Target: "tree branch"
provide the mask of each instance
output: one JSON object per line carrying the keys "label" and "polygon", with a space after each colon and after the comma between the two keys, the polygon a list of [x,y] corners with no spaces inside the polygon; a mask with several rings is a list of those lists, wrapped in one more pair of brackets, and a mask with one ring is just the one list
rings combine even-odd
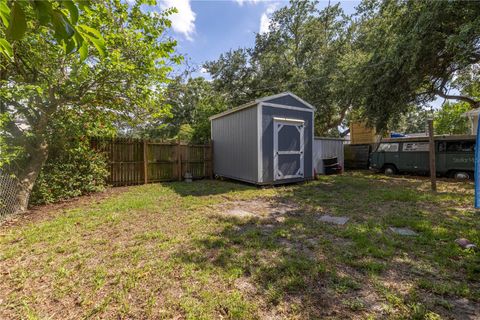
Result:
{"label": "tree branch", "polygon": [[326,126],[324,126],[328,129],[332,129],[339,126],[341,124],[345,117],[347,112],[350,109],[351,105],[352,104],[347,104],[345,108],[344,106],[340,111],[340,113],[339,117],[334,120],[330,120]]}
{"label": "tree branch", "polygon": [[480,103],[480,101],[478,101],[472,98],[466,96],[454,95],[447,94],[440,90],[435,90],[434,93],[439,96],[445,99],[459,100],[460,101],[466,102],[470,104],[475,108],[479,107]]}

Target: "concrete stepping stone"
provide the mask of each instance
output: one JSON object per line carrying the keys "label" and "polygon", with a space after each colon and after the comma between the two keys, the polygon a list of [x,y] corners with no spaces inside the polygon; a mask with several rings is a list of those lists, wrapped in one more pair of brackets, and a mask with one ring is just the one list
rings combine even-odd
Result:
{"label": "concrete stepping stone", "polygon": [[390,227],[389,229],[394,233],[399,234],[397,235],[408,236],[418,236],[418,233],[408,228],[404,228]]}
{"label": "concrete stepping stone", "polygon": [[319,218],[319,221],[324,222],[330,223],[338,225],[344,225],[348,222],[350,218],[348,217],[336,216],[324,215]]}

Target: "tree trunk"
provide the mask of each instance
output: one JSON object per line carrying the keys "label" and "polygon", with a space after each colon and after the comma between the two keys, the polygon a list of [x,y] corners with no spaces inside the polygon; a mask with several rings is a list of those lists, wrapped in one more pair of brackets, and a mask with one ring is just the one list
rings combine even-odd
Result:
{"label": "tree trunk", "polygon": [[48,157],[48,143],[44,137],[39,137],[27,147],[28,159],[25,166],[18,176],[18,190],[16,198],[17,199],[18,207],[17,212],[22,212],[27,211],[30,194],[41,170],[45,163]]}

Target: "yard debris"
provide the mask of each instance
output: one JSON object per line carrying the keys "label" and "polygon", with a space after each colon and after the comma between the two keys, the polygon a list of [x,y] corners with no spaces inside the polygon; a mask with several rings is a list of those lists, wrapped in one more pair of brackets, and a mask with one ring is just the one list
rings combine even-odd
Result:
{"label": "yard debris", "polygon": [[324,215],[319,218],[319,221],[323,222],[332,223],[338,225],[344,225],[348,222],[350,218],[348,217],[347,217],[337,216],[339,217],[327,215]]}
{"label": "yard debris", "polygon": [[466,249],[474,249],[478,247],[473,243],[468,240],[469,239],[463,238],[458,238],[460,239],[456,239],[455,241],[461,248]]}
{"label": "yard debris", "polygon": [[402,228],[390,227],[389,229],[393,232],[399,235],[406,236],[418,236],[418,233],[408,228]]}

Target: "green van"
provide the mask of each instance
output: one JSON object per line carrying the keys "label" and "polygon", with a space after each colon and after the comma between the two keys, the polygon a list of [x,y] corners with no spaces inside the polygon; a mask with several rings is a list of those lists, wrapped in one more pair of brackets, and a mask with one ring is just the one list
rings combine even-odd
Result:
{"label": "green van", "polygon": [[[383,172],[389,175],[399,173],[429,174],[429,146],[428,137],[407,137],[405,138],[396,138],[382,139],[375,151],[370,154],[370,169],[379,172]],[[474,160],[475,136],[467,135],[455,136],[435,136],[436,164],[437,175],[451,177],[457,179],[473,179],[474,171]]]}

